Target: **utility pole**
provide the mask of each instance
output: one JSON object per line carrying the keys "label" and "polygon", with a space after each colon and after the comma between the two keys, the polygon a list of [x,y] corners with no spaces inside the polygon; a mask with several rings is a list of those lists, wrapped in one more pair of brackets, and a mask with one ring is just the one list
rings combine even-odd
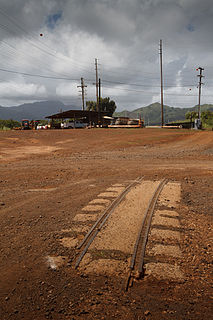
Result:
{"label": "utility pole", "polygon": [[85,88],[87,87],[84,83],[84,78],[81,78],[81,85],[76,87],[80,88],[79,87],[81,88],[82,100],[82,109],[84,112],[85,108]]}
{"label": "utility pole", "polygon": [[200,74],[196,76],[200,77],[199,78],[199,82],[198,87],[199,91],[198,102],[198,118],[200,122],[201,119],[201,114],[200,110],[201,104],[201,89],[203,82],[202,84],[202,79],[204,76],[203,77],[202,73],[204,70],[205,69],[200,67],[195,70],[200,71]]}
{"label": "utility pole", "polygon": [[161,86],[161,127],[163,127],[164,123],[164,114],[163,99],[163,68],[162,53],[162,40],[160,40],[160,70]]}
{"label": "utility pole", "polygon": [[96,78],[96,96],[97,106],[96,111],[98,111],[99,107],[98,108],[99,104],[98,89],[99,85],[98,80],[98,59],[95,59],[95,64]]}
{"label": "utility pole", "polygon": [[101,80],[99,77],[99,110],[101,106]]}
{"label": "utility pole", "polygon": [[100,123],[101,115],[100,117],[101,111],[101,80],[99,77],[99,94],[98,101],[99,99],[98,108],[98,119]]}

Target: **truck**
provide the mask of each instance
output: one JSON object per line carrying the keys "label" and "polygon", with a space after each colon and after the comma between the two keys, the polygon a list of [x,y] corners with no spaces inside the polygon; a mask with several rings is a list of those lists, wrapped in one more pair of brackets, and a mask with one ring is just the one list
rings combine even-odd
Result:
{"label": "truck", "polygon": [[76,120],[77,121],[72,121],[62,122],[61,124],[61,128],[64,129],[82,128],[84,128],[89,124],[85,123],[84,123],[80,121]]}
{"label": "truck", "polygon": [[27,119],[23,119],[21,122],[21,129],[24,130],[29,130],[31,129],[36,130],[39,123],[39,120],[31,120],[31,121]]}
{"label": "truck", "polygon": [[21,129],[24,130],[29,130],[30,128],[30,121],[27,119],[23,119],[21,123]]}

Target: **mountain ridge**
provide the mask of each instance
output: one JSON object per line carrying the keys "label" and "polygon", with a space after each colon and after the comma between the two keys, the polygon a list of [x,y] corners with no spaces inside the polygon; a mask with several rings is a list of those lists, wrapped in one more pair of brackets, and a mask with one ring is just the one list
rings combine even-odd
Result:
{"label": "mountain ridge", "polygon": [[[129,111],[125,110],[121,112],[116,112],[112,115],[115,116],[120,117],[125,116],[131,118],[140,118],[144,119],[146,125],[160,125],[161,123],[161,104],[157,102],[144,107],[138,108],[132,111]],[[170,122],[181,120],[185,120],[185,114],[188,112],[196,111],[197,113],[198,107],[198,106],[187,108],[169,107],[171,106],[164,105],[164,121],[165,123]],[[208,110],[213,111],[213,105],[211,104],[205,104],[201,106],[201,113],[202,111],[206,111]]]}
{"label": "mountain ridge", "polygon": [[[60,112],[60,110],[65,111],[72,109],[79,109],[81,108],[66,105],[60,101],[54,101],[43,101],[31,103],[27,103],[17,106],[8,107],[4,107],[0,106],[0,119],[5,120],[10,119],[20,121],[23,119],[39,119],[37,120],[45,119],[45,117]],[[144,119],[146,125],[161,125],[161,104],[157,102],[151,104],[147,106],[138,108],[132,111],[125,110],[121,112],[116,112],[112,115],[119,117],[125,116],[131,118],[140,118]],[[185,119],[185,113],[193,111],[197,111],[198,105],[190,108],[183,108],[171,107],[164,104],[164,117],[165,123]],[[201,112],[204,111],[209,110],[213,112],[213,104],[205,104],[201,106]]]}
{"label": "mountain ridge", "polygon": [[63,103],[60,101],[49,100],[51,101],[43,101],[31,103],[27,103],[17,106],[8,107],[4,107],[0,106],[0,119],[5,120],[11,119],[14,120],[20,121],[23,119],[28,119],[30,120],[34,119],[42,120],[40,119],[45,119],[45,117],[60,112],[60,110],[65,111],[72,109],[79,109],[79,108],[71,106],[67,106]]}

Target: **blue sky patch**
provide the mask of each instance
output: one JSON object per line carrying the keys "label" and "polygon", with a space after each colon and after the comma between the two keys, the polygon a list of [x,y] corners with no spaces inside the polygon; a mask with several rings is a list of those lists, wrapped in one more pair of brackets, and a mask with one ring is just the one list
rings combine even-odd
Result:
{"label": "blue sky patch", "polygon": [[187,28],[187,30],[191,32],[195,31],[195,28],[193,24],[188,24],[186,28]]}
{"label": "blue sky patch", "polygon": [[51,29],[54,29],[57,23],[61,18],[62,16],[62,12],[60,12],[50,15],[47,16],[46,23],[47,27]]}

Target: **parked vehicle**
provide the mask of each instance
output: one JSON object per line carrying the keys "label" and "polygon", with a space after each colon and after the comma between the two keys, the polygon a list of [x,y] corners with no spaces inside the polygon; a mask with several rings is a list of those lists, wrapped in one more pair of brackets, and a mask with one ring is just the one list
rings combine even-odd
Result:
{"label": "parked vehicle", "polygon": [[31,120],[30,123],[30,128],[34,130],[36,130],[39,123],[39,120]]}
{"label": "parked vehicle", "polygon": [[84,128],[89,124],[85,123],[81,123],[83,122],[76,120],[78,121],[73,122],[75,121],[69,121],[61,123],[61,128],[64,129],[69,129],[80,128]]}
{"label": "parked vehicle", "polygon": [[21,129],[24,130],[36,130],[39,123],[39,120],[33,120],[29,121],[28,119],[23,119],[21,123]]}
{"label": "parked vehicle", "polygon": [[37,130],[45,129],[45,130],[49,128],[48,125],[44,125],[38,124],[37,126]]}
{"label": "parked vehicle", "polygon": [[24,130],[29,130],[30,128],[30,121],[26,119],[23,119],[21,123],[21,129]]}

